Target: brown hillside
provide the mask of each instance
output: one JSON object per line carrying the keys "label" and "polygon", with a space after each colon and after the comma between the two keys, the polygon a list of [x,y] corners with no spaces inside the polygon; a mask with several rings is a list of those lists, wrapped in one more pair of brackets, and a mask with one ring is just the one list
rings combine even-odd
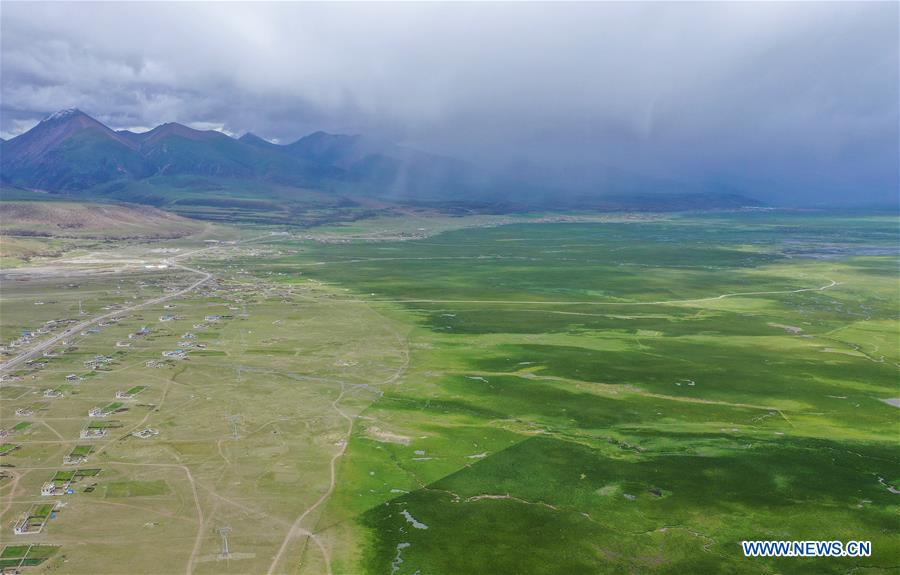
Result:
{"label": "brown hillside", "polygon": [[7,235],[94,238],[169,238],[186,236],[202,230],[202,223],[151,207],[135,205],[78,203],[62,202],[10,201],[0,203],[0,233]]}

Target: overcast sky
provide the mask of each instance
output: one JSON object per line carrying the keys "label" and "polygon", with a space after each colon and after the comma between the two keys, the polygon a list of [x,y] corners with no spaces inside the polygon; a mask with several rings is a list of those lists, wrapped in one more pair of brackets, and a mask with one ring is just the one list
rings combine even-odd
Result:
{"label": "overcast sky", "polygon": [[2,3],[0,131],[7,138],[29,128],[45,114],[75,106],[113,127],[145,129],[169,120],[241,134],[247,131],[284,143],[316,130],[367,134],[496,166],[526,161],[563,168],[610,167],[642,174],[729,185],[770,200],[830,203],[846,199],[884,201],[897,198],[900,64],[897,3],[776,3],[426,4],[14,3]]}

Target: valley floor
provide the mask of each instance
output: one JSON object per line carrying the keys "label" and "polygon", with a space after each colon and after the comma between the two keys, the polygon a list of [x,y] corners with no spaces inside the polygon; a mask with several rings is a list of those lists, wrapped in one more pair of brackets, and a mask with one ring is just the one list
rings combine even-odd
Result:
{"label": "valley floor", "polygon": [[[900,566],[898,372],[897,223],[889,218],[839,215],[801,216],[776,213],[529,223],[459,219],[398,224],[375,222],[305,233],[216,227],[192,238],[67,246],[2,273],[0,423],[2,437],[0,566],[36,565],[28,570],[73,573],[717,573],[888,573]],[[873,556],[863,559],[747,559],[739,548],[743,539],[872,540]],[[42,345],[29,363],[8,361]]]}

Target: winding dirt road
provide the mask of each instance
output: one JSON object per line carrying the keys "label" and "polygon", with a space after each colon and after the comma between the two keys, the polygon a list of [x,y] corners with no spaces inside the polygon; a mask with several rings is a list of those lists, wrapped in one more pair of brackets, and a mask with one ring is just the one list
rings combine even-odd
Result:
{"label": "winding dirt road", "polygon": [[[336,461],[344,455],[352,432],[353,418],[342,411],[338,405],[346,393],[346,387],[342,383],[342,389],[339,395],[332,403],[333,409],[343,418],[347,421],[348,427],[346,437],[342,439],[339,450],[333,455],[330,461],[330,479],[328,489],[313,504],[297,517],[286,534],[278,551],[274,556],[266,575],[272,575],[277,568],[291,541],[298,536],[305,535],[312,535],[312,533],[302,527],[303,520],[312,512],[325,502],[331,495],[336,485]],[[331,570],[328,555],[320,544],[326,564],[327,571],[330,575]]]}

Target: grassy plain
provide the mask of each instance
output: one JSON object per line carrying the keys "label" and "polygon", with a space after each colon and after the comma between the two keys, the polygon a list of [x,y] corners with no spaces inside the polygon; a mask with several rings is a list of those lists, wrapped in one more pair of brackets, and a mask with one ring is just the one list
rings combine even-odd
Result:
{"label": "grassy plain", "polygon": [[[78,469],[102,469],[74,483],[63,510],[27,542],[61,546],[40,568],[70,573],[391,573],[891,573],[900,563],[898,408],[883,400],[898,398],[898,312],[896,219],[878,216],[747,213],[699,217],[631,218],[555,223],[534,215],[526,225],[492,217],[370,221],[267,236],[266,230],[220,228],[223,239],[252,241],[208,245],[206,236],[102,246],[40,263],[68,268],[67,275],[28,273],[3,276],[3,343],[51,319],[77,316],[79,300],[90,316],[186,286],[197,271],[142,268],[178,253],[209,248],[180,262],[213,275],[212,281],[182,297],[131,312],[0,385],[0,428],[14,430],[4,441],[21,446],[4,457],[0,542],[19,544],[9,525],[41,498],[40,486],[63,469],[63,456],[94,446]],[[865,559],[744,559],[738,546],[741,539],[865,539],[873,542],[873,556]],[[122,402],[121,411],[100,420],[88,417],[89,409]],[[91,426],[109,428],[101,439],[80,439],[79,432]],[[94,371],[83,365],[100,354],[112,360]],[[135,398],[116,401],[115,393],[146,386]],[[165,359],[162,352],[185,349],[187,359]],[[149,428],[159,433],[143,440],[130,434]],[[62,389],[62,398],[44,398],[46,389]],[[128,338],[144,325],[149,334]],[[226,536],[231,554],[220,556]]]}
{"label": "grassy plain", "polygon": [[[392,377],[407,359],[397,331],[405,328],[362,305],[333,307],[327,303],[330,292],[261,281],[237,270],[220,275],[196,291],[165,303],[124,312],[120,319],[54,348],[36,363],[6,375],[0,407],[0,424],[20,448],[4,457],[0,541],[60,545],[62,550],[47,561],[46,569],[70,573],[177,573],[265,573],[285,540],[287,555],[296,556],[302,533],[287,537],[290,524],[327,491],[331,477],[329,463],[346,432],[347,420],[376,395],[375,386]],[[21,272],[4,285],[4,345],[24,330],[34,330],[51,318],[84,318],[78,311],[81,299],[87,318],[104,312],[109,305],[123,307],[183,287],[191,274],[184,270],[134,270],[122,263],[120,273],[97,274],[93,264],[58,262],[52,275]],[[12,524],[35,503],[48,500],[40,495],[41,485],[55,478],[61,482],[74,478],[74,468],[63,465],[65,455],[87,455],[80,468],[101,469],[95,476],[79,478],[69,486],[75,493],[51,497],[66,504],[39,534],[13,536]],[[180,240],[167,243],[132,243],[101,252],[106,266],[136,257],[152,262],[172,254],[157,252],[162,247],[192,250],[192,243]],[[212,266],[237,252],[251,258],[268,251],[223,244],[205,255]],[[88,418],[89,409],[114,404],[118,411],[103,418]],[[135,399],[115,401],[115,393],[138,386],[146,386]],[[228,560],[220,559],[222,527],[230,527]],[[186,359],[164,359],[163,352],[181,348],[187,351]],[[100,439],[80,438],[82,430],[107,429]],[[65,386],[62,397],[44,398],[44,391]],[[159,433],[143,440],[131,434],[149,428]],[[84,364],[100,356],[109,359],[93,370]],[[144,325],[150,332],[134,337]],[[30,415],[15,413],[26,406]]]}
{"label": "grassy plain", "polygon": [[[853,569],[887,573],[900,564],[897,486],[900,481],[897,408],[882,400],[898,396],[897,222],[885,217],[751,215],[634,223],[516,225],[455,231],[413,242],[313,245],[297,256],[261,263],[256,273],[271,272],[292,283],[299,278],[351,288],[344,301],[362,301],[415,326],[410,336],[410,371],[363,413],[341,465],[339,487],[314,531],[333,535],[335,573],[846,572]],[[742,539],[871,539],[875,551],[869,559],[744,559],[738,545]]]}

